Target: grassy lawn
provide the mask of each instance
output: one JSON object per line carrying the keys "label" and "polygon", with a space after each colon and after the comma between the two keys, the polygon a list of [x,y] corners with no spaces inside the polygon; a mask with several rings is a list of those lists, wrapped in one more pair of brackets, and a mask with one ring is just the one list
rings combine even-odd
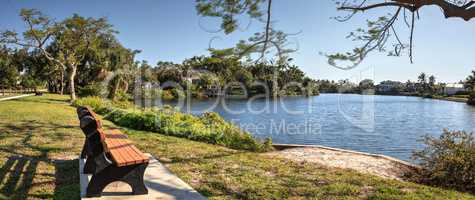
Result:
{"label": "grassy lawn", "polygon": [[468,101],[468,97],[460,97],[452,96],[448,97],[440,96],[433,96],[434,99],[439,99],[444,100],[457,102],[461,102],[466,103]]}
{"label": "grassy lawn", "polygon": [[[151,153],[185,181],[204,195],[212,199],[475,199],[475,196],[464,193],[410,183],[388,180],[347,170],[326,168],[315,164],[290,162],[286,160],[273,158],[263,154],[231,150],[226,148],[148,132],[129,130],[125,130],[141,150]],[[84,138],[78,126],[78,121],[73,107],[69,106],[66,96],[46,95],[42,97],[29,97],[16,100],[0,102],[0,193],[13,199],[79,199],[78,162],[76,158],[80,151]],[[115,126],[106,121],[105,126]]]}

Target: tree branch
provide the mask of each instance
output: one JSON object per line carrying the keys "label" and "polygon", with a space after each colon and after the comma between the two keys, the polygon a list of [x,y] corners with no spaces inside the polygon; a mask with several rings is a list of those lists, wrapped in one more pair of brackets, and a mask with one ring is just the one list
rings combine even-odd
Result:
{"label": "tree branch", "polygon": [[412,0],[391,0],[391,2],[387,2],[374,4],[366,6],[342,6],[338,8],[339,10],[364,11],[371,9],[390,6],[403,7],[413,12],[418,11],[421,7],[433,5],[437,6],[442,9],[443,14],[446,18],[455,17],[465,19],[463,20],[468,21],[475,18],[475,7],[472,7],[475,3],[473,0],[461,6],[449,2],[445,0],[416,0],[418,1]]}
{"label": "tree branch", "polygon": [[270,25],[271,13],[271,6],[272,0],[268,0],[267,12],[267,16],[265,32],[265,36],[264,43],[262,51],[262,55],[261,58],[264,57],[266,49],[267,49],[267,45],[269,38]]}

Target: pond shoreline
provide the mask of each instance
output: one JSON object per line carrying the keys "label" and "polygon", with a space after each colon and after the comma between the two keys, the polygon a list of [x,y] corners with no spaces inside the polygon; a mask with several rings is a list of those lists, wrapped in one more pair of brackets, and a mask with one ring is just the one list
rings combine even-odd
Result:
{"label": "pond shoreline", "polygon": [[431,97],[433,98],[422,97],[424,96],[411,95],[407,95],[401,94],[397,95],[387,94],[368,94],[350,93],[319,93],[322,94],[351,94],[362,95],[381,96],[386,96],[405,97],[418,97],[424,99],[431,99],[448,101],[454,102],[465,103],[469,100],[466,98],[452,97],[436,96]]}

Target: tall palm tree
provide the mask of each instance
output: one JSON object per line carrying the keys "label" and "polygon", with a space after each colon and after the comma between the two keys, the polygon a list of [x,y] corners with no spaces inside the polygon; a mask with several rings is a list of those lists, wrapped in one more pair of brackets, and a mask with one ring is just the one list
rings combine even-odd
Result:
{"label": "tall palm tree", "polygon": [[475,70],[472,70],[472,74],[467,77],[464,83],[464,87],[470,91],[474,91],[475,87]]}

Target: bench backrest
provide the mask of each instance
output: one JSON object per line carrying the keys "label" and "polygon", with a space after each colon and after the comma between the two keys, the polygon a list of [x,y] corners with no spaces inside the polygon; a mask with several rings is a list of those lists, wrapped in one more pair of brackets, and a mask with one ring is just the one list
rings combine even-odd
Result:
{"label": "bench backrest", "polygon": [[[102,128],[102,124],[97,115],[90,107],[78,107],[77,110],[78,119],[81,120],[85,117],[88,116],[90,116],[95,122],[95,127],[100,128]],[[83,124],[85,125],[89,124],[87,123]]]}
{"label": "bench backrest", "polygon": [[88,107],[78,107],[77,110],[78,117],[80,121],[80,127],[85,135],[89,145],[93,152],[98,153],[102,153],[104,150],[107,151],[106,146],[104,143],[105,139],[105,135],[102,128],[102,124],[96,113],[92,109]]}

